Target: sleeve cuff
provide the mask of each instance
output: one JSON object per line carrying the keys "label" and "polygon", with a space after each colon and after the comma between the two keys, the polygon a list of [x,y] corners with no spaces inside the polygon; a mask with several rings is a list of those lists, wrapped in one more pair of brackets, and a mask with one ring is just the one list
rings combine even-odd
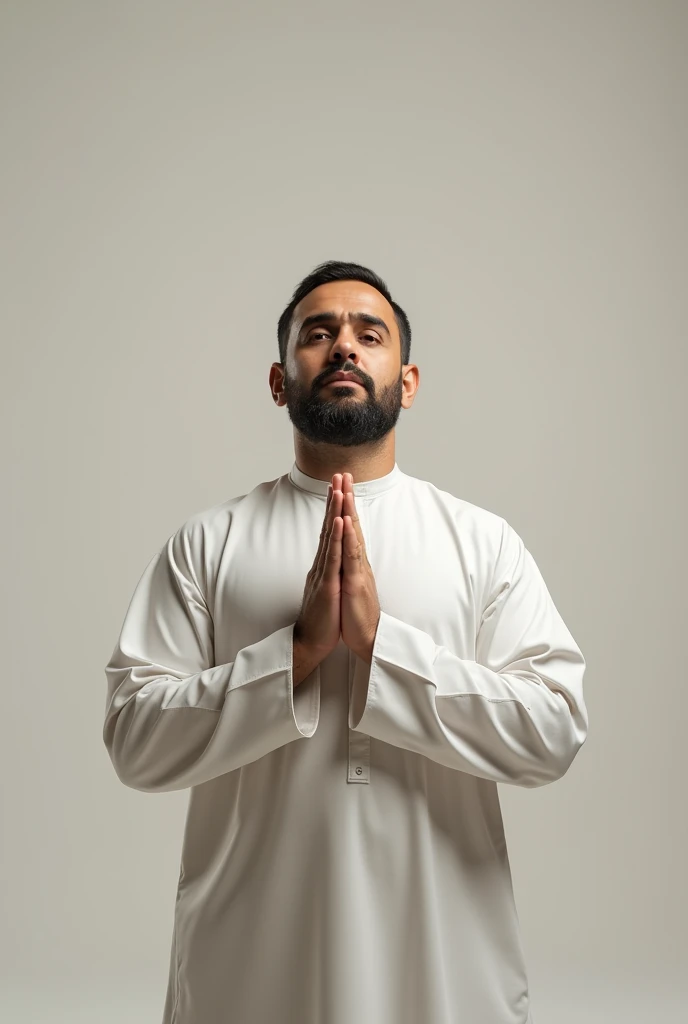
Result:
{"label": "sleeve cuff", "polygon": [[[431,704],[427,692],[428,688],[436,690],[435,682],[429,677],[427,666],[432,665],[436,654],[436,646],[430,635],[381,610],[370,665],[356,656],[353,677],[348,727],[397,745],[401,736],[414,736],[419,721],[427,718]],[[409,686],[405,681],[411,676],[415,677],[415,686]]]}
{"label": "sleeve cuff", "polygon": [[289,699],[295,725],[301,736],[310,737],[315,733],[319,721],[320,701],[320,664],[294,688],[293,681],[293,624],[290,635],[290,657],[288,679]]}

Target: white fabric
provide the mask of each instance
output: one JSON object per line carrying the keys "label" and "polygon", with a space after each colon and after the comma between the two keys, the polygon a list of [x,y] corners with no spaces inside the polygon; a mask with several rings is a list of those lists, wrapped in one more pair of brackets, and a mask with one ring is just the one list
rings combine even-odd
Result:
{"label": "white fabric", "polygon": [[534,1024],[496,783],[536,788],[561,778],[587,737],[588,719],[583,693],[585,662],[523,540],[503,518],[395,468],[380,479],[354,484],[356,503],[382,609],[370,667],[341,643],[294,691],[291,676],[293,627],[318,544],[329,481],[308,477],[294,463],[289,473],[189,518],[151,559],[136,588],[106,671],[108,690],[103,737],[117,775],[126,786],[149,793],[190,789],[180,869],[163,1024]]}

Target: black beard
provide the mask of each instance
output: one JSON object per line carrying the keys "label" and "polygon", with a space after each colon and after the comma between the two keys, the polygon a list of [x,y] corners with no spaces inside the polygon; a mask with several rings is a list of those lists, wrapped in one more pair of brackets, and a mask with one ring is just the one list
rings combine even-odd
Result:
{"label": "black beard", "polygon": [[363,385],[368,393],[364,399],[356,394],[356,389],[346,385],[313,385],[311,389],[302,388],[285,373],[283,379],[283,389],[289,417],[294,426],[311,442],[330,444],[345,447],[359,446],[378,442],[393,429],[400,415],[403,392],[402,374],[394,384],[382,389],[379,400],[368,385]]}

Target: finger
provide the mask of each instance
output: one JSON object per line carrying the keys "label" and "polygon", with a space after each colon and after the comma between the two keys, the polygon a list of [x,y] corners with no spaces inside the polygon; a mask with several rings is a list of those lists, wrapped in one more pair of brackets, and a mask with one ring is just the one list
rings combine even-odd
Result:
{"label": "finger", "polygon": [[342,495],[340,491],[335,490],[330,505],[327,519],[324,524],[321,539],[321,544],[319,548],[317,564],[317,571],[320,573],[324,571],[327,555],[330,536],[335,518],[341,514]]}
{"label": "finger", "polygon": [[357,511],[355,503],[355,497],[352,490],[346,490],[343,495],[343,514],[350,517],[356,536],[364,551],[365,551],[365,541],[360,522],[360,518]]}
{"label": "finger", "polygon": [[345,514],[343,518],[342,559],[342,567],[344,572],[349,575],[361,571],[363,550],[361,547],[350,516]]}
{"label": "finger", "polygon": [[328,491],[325,514],[323,518],[316,555],[313,563],[316,568],[320,565],[322,555],[325,545],[330,523],[330,510],[332,495],[331,486]]}
{"label": "finger", "polygon": [[342,555],[342,544],[343,522],[342,518],[337,516],[334,520],[331,532],[330,531],[324,575],[324,582],[333,583],[339,576],[341,567]]}
{"label": "finger", "polygon": [[367,558],[366,546],[364,537],[355,503],[355,496],[353,486],[353,474],[347,473],[343,475],[342,489],[343,493],[343,510],[342,515],[350,517],[357,537],[362,549],[363,555]]}

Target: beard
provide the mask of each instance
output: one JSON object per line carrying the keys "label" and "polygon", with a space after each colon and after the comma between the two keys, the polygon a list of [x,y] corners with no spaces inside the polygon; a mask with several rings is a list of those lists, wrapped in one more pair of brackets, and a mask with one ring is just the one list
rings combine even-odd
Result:
{"label": "beard", "polygon": [[380,389],[379,394],[372,380],[363,377],[354,367],[343,366],[338,369],[355,373],[365,389],[365,394],[361,394],[358,388],[335,383],[323,386],[322,381],[332,371],[332,367],[309,387],[301,385],[284,374],[283,391],[290,420],[299,432],[312,442],[347,447],[369,445],[378,442],[393,429],[400,415],[403,392],[402,373],[393,384]]}

